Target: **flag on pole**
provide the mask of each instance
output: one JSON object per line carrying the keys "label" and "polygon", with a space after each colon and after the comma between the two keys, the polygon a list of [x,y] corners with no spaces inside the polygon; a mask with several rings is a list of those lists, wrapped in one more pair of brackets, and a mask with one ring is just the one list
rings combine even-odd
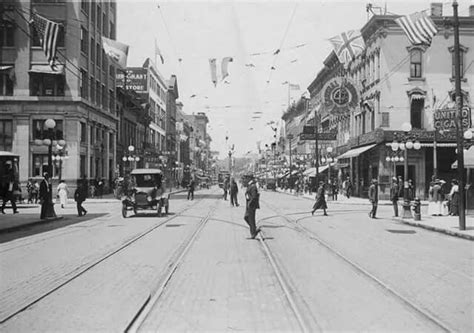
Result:
{"label": "flag on pole", "polygon": [[292,84],[290,83],[289,85],[289,89],[294,90],[300,90],[300,88],[299,84]]}
{"label": "flag on pole", "polygon": [[333,44],[333,46],[336,54],[340,62],[346,66],[347,66],[350,61],[359,54],[363,52],[365,48],[365,43],[361,34],[359,30],[349,30],[351,31],[344,32],[339,35],[333,37],[328,40]]}
{"label": "flag on pole", "polygon": [[419,44],[423,44],[430,45],[433,37],[437,33],[437,29],[434,23],[428,15],[424,12],[415,12],[415,13],[397,18],[395,21],[403,30],[407,36],[410,42],[415,45]]}
{"label": "flag on pole", "polygon": [[102,44],[104,51],[117,65],[123,69],[126,69],[127,65],[127,61],[128,53],[129,46],[125,44],[119,42],[102,36]]}
{"label": "flag on pole", "polygon": [[57,44],[59,29],[59,24],[45,18],[37,13],[32,13],[32,22],[33,26],[37,33],[40,40],[41,45],[50,66],[53,68],[56,57],[57,48]]}
{"label": "flag on pole", "polygon": [[156,38],[154,41],[155,43],[155,57],[158,56],[159,56],[162,64],[164,64],[164,58],[162,53],[157,44]]}

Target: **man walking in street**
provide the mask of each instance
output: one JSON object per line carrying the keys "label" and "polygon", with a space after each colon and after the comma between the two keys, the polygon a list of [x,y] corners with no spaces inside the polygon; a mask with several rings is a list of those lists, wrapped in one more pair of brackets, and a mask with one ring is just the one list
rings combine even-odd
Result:
{"label": "man walking in street", "polygon": [[230,201],[232,206],[234,206],[234,205],[238,207],[239,205],[237,198],[238,190],[238,186],[234,178],[231,179],[230,190]]}
{"label": "man walking in street", "polygon": [[256,209],[260,209],[259,202],[259,194],[256,185],[255,179],[252,178],[249,182],[249,184],[245,194],[246,200],[246,209],[244,219],[249,226],[250,230],[251,238],[254,239],[260,231],[260,228],[256,229]]}
{"label": "man walking in street", "polygon": [[49,174],[46,172],[44,172],[42,181],[40,182],[39,196],[41,207],[40,219],[46,219],[47,209],[48,209],[48,205],[52,204],[51,199],[51,190],[50,185]]}
{"label": "man walking in street", "polygon": [[226,177],[224,182],[223,185],[224,194],[223,195],[224,200],[227,200],[227,198],[229,187],[229,178]]}
{"label": "man walking in street", "polygon": [[0,193],[2,197],[3,202],[1,208],[1,214],[5,214],[4,210],[7,202],[10,201],[13,210],[13,214],[17,214],[18,212],[16,204],[16,199],[14,194],[14,190],[18,189],[18,185],[15,180],[13,170],[11,163],[7,163],[5,170],[7,180],[2,188],[0,188]]}
{"label": "man walking in street", "polygon": [[192,177],[188,186],[188,189],[187,200],[194,200],[195,181],[194,180]]}
{"label": "man walking in street", "polygon": [[378,183],[376,179],[372,179],[371,185],[370,185],[368,194],[372,207],[371,211],[369,213],[369,217],[373,218],[374,220],[376,217],[377,208],[378,202]]}
{"label": "man walking in street", "polygon": [[399,195],[398,197],[399,189],[396,176],[395,178],[394,176],[392,179],[392,184],[390,190],[390,199],[392,202],[394,213],[394,217],[398,217],[398,203]]}
{"label": "man walking in street", "polygon": [[86,200],[87,194],[87,184],[84,182],[79,182],[78,187],[75,192],[74,197],[76,204],[77,208],[78,216],[82,216],[87,214],[87,212],[82,205],[82,203]]}

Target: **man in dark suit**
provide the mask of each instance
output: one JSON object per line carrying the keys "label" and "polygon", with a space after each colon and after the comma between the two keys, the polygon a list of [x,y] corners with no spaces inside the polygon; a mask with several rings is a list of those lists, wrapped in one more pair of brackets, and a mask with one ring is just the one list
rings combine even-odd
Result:
{"label": "man in dark suit", "polygon": [[376,216],[378,201],[378,183],[377,179],[372,179],[372,182],[369,188],[369,194],[368,192],[369,199],[372,205],[372,209],[369,213],[369,217],[374,218],[375,220]]}
{"label": "man in dark suit", "polygon": [[51,188],[50,184],[49,175],[46,171],[45,173],[44,171],[43,178],[40,184],[39,195],[41,207],[40,219],[46,219],[47,217],[48,205],[52,204],[51,199]]}
{"label": "man in dark suit", "polygon": [[187,200],[194,200],[195,181],[192,177],[188,186],[188,189]]}
{"label": "man in dark suit", "polygon": [[239,205],[237,197],[238,191],[238,186],[234,178],[231,179],[230,188],[230,201],[232,206],[234,206],[234,205],[238,207]]}
{"label": "man in dark suit", "polygon": [[259,195],[255,179],[252,178],[249,183],[247,190],[245,194],[246,200],[246,209],[244,219],[247,223],[249,225],[250,229],[251,238],[254,239],[260,231],[260,228],[256,229],[256,209],[260,209],[259,202]]}
{"label": "man in dark suit", "polygon": [[85,182],[80,182],[75,192],[74,197],[76,203],[78,215],[79,217],[83,215],[86,216],[87,212],[82,205],[82,203],[86,200],[87,194],[87,183]]}

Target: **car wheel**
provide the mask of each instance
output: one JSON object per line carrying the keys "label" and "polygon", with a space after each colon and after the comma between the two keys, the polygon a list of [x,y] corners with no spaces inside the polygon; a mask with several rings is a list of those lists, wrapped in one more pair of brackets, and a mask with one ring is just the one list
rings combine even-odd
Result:
{"label": "car wheel", "polygon": [[123,218],[127,218],[127,207],[126,205],[122,205],[122,214]]}

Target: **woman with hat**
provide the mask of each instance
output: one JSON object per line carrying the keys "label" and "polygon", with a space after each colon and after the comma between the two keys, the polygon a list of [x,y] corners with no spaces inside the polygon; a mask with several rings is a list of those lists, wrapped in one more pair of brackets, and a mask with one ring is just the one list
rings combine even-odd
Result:
{"label": "woman with hat", "polygon": [[430,199],[429,208],[429,213],[433,216],[441,216],[442,214],[442,207],[443,197],[441,185],[441,181],[437,178],[432,184],[430,187],[429,194]]}
{"label": "woman with hat", "polygon": [[328,216],[327,211],[326,213],[327,205],[325,198],[325,183],[322,181],[320,181],[316,196],[316,201],[311,212],[314,216],[314,212],[318,209],[323,209],[324,213],[324,216]]}

